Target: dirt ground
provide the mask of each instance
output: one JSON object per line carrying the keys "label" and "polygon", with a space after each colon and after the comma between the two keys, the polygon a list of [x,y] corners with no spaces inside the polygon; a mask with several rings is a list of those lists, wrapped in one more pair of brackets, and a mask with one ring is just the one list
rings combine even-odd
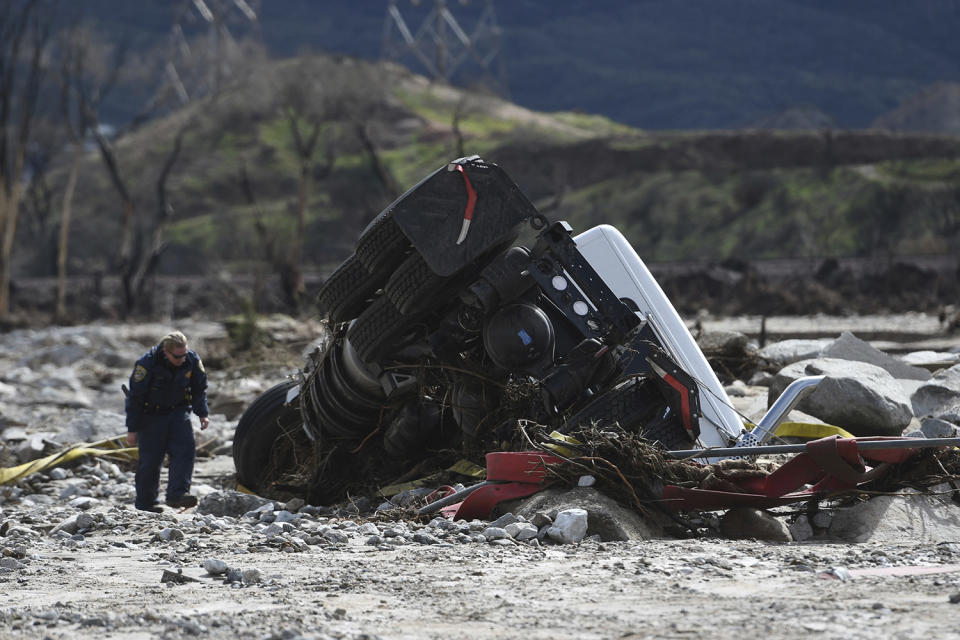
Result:
{"label": "dirt ground", "polygon": [[[74,511],[26,497],[3,503],[0,521],[9,523],[0,544],[2,555],[18,557],[22,567],[0,573],[0,637],[5,638],[478,638],[741,638],[745,636],[876,638],[959,638],[960,595],[960,541],[900,544],[776,543],[711,538],[561,545],[462,543],[438,534],[439,544],[371,544],[342,518],[310,517],[308,527],[324,524],[347,533],[341,540],[294,546],[258,534],[238,518],[204,516],[193,510],[156,514],[134,511],[121,490],[87,510],[99,523],[78,537],[38,534]],[[200,487],[221,484],[231,464],[222,456],[200,462],[195,478]],[[231,568],[259,570],[259,580],[228,582],[202,568],[208,559],[220,559]],[[160,582],[166,570],[197,580],[181,584]],[[380,531],[393,525],[379,521]]]}

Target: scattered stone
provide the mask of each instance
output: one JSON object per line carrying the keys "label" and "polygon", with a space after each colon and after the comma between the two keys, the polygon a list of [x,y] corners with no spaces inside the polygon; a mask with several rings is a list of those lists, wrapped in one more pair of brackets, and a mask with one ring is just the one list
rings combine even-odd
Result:
{"label": "scattered stone", "polygon": [[[488,541],[492,541],[507,538],[508,534],[504,528],[492,526],[484,530],[481,534]],[[516,524],[515,522],[510,524]]]}
{"label": "scattered stone", "polygon": [[251,511],[268,504],[272,505],[272,502],[254,495],[228,490],[212,492],[201,498],[195,510],[199,514],[210,514],[216,516],[226,516],[239,517]]}
{"label": "scattered stone", "polygon": [[182,540],[185,537],[183,532],[179,529],[175,528],[167,527],[158,532],[155,536],[154,539],[166,542]]}
{"label": "scattered stone", "polygon": [[518,541],[525,541],[536,537],[538,533],[538,528],[530,522],[518,522],[506,526],[505,531],[509,536]]}
{"label": "scattered stone", "polygon": [[242,571],[241,577],[244,584],[254,584],[260,582],[261,578],[261,574],[259,570],[255,568],[247,568]]}
{"label": "scattered stone", "polygon": [[814,536],[814,531],[806,515],[800,514],[795,521],[789,525],[789,531],[793,541],[800,542],[810,539]]}
{"label": "scattered stone", "polygon": [[178,571],[164,570],[160,581],[161,583],[184,584],[192,582],[198,582],[198,580],[194,578],[184,575],[179,569]]}
{"label": "scattered stone", "polygon": [[590,475],[579,476],[577,486],[580,487],[589,487],[593,486],[596,482],[596,477]]}
{"label": "scattered stone", "polygon": [[519,521],[517,516],[512,513],[506,513],[495,520],[491,522],[489,526],[495,528],[503,528],[510,524],[515,523]]}
{"label": "scattered stone", "polygon": [[820,353],[831,341],[830,339],[788,339],[767,345],[759,350],[758,355],[769,363],[780,367],[784,367],[795,362],[819,357]]}
{"label": "scattered stone", "polygon": [[950,367],[956,364],[960,363],[960,354],[947,352],[938,352],[927,350],[912,352],[900,356],[901,360],[910,365],[916,367],[921,367],[933,372]]}
{"label": "scattered stone", "polygon": [[924,418],[921,422],[921,431],[926,438],[950,438],[957,437],[960,430],[957,425],[939,418]]}
{"label": "scattered stone", "polygon": [[338,530],[330,529],[322,534],[324,538],[330,542],[335,543],[345,543],[349,541],[349,537],[345,532]]}
{"label": "scattered stone", "polygon": [[229,569],[228,565],[224,561],[214,558],[205,560],[203,566],[206,571],[211,575],[217,576],[225,574]]}
{"label": "scattered stone", "polygon": [[415,542],[426,545],[431,545],[440,544],[440,540],[433,536],[427,533],[421,532],[417,532],[412,536],[412,540]]}
{"label": "scattered stone", "polygon": [[568,544],[577,543],[583,540],[587,532],[588,526],[588,514],[586,510],[578,508],[568,509],[559,512],[554,522],[547,530],[546,535],[551,539],[562,544]]}
{"label": "scattered stone", "polygon": [[916,390],[911,397],[914,414],[919,417],[926,416],[936,416],[950,410],[954,407],[960,405],[960,365],[955,365],[949,368],[941,370],[934,374],[928,382]]}

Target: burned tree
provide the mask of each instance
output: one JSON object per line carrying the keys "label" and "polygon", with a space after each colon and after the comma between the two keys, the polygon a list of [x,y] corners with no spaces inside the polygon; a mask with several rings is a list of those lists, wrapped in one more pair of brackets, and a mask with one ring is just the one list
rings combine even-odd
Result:
{"label": "burned tree", "polygon": [[14,242],[21,202],[26,152],[37,107],[37,100],[45,71],[44,58],[50,38],[52,18],[40,11],[40,2],[35,0],[19,4],[9,3],[0,14],[0,316],[8,315],[10,308],[10,283]]}

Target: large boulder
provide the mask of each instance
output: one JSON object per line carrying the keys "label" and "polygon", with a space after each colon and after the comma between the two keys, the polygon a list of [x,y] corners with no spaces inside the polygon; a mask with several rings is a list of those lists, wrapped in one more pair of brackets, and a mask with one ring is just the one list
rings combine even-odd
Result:
{"label": "large boulder", "polygon": [[826,339],[810,340],[792,339],[770,344],[760,350],[759,355],[772,364],[783,366],[804,360],[820,358],[831,358],[869,363],[888,371],[895,379],[927,381],[932,375],[927,369],[915,366],[882,352],[849,332],[843,332],[838,338],[831,340]]}
{"label": "large boulder", "polygon": [[863,362],[869,363],[881,367],[897,379],[925,381],[931,379],[931,373],[926,369],[908,364],[902,360],[891,356],[875,348],[871,345],[848,332],[843,332],[840,336],[825,347],[820,354],[820,357],[824,357]]}
{"label": "large boulder", "polygon": [[949,411],[960,404],[960,365],[955,365],[947,369],[940,370],[926,383],[918,388],[911,397],[913,410],[916,416],[939,416]]}
{"label": "large boulder", "polygon": [[828,339],[789,339],[769,344],[760,349],[758,355],[771,364],[782,367],[800,361],[819,357],[823,349],[832,342]]}
{"label": "large boulder", "polygon": [[772,380],[768,392],[768,405],[773,403],[791,382],[803,376],[824,375],[825,379],[797,405],[798,409],[828,423],[845,429],[856,436],[882,435],[887,436],[899,436],[909,424],[913,416],[910,399],[890,373],[879,367],[868,363],[826,358],[819,358],[795,363],[782,369]]}
{"label": "large boulder", "polygon": [[[827,531],[827,537],[848,542],[864,542],[869,541],[881,543],[918,542],[940,542],[960,539],[960,510],[949,501],[949,495],[928,495],[904,491],[904,496],[877,496],[865,502],[835,511]],[[944,485],[935,491],[949,492],[951,487]]]}

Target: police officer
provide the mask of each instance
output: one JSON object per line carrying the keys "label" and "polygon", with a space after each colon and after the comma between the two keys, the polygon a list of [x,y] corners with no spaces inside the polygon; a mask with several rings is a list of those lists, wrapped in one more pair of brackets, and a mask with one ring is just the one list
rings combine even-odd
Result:
{"label": "police officer", "polygon": [[177,331],[169,334],[137,361],[130,379],[126,405],[127,443],[138,446],[139,455],[136,473],[136,509],[158,513],[162,511],[158,501],[160,473],[165,454],[170,454],[168,479],[165,500],[168,506],[182,508],[196,506],[197,498],[189,494],[195,454],[195,442],[190,417],[191,408],[200,420],[201,429],[206,429],[209,423],[206,394],[207,378],[201,359],[194,351],[188,349],[187,340],[183,333]]}

